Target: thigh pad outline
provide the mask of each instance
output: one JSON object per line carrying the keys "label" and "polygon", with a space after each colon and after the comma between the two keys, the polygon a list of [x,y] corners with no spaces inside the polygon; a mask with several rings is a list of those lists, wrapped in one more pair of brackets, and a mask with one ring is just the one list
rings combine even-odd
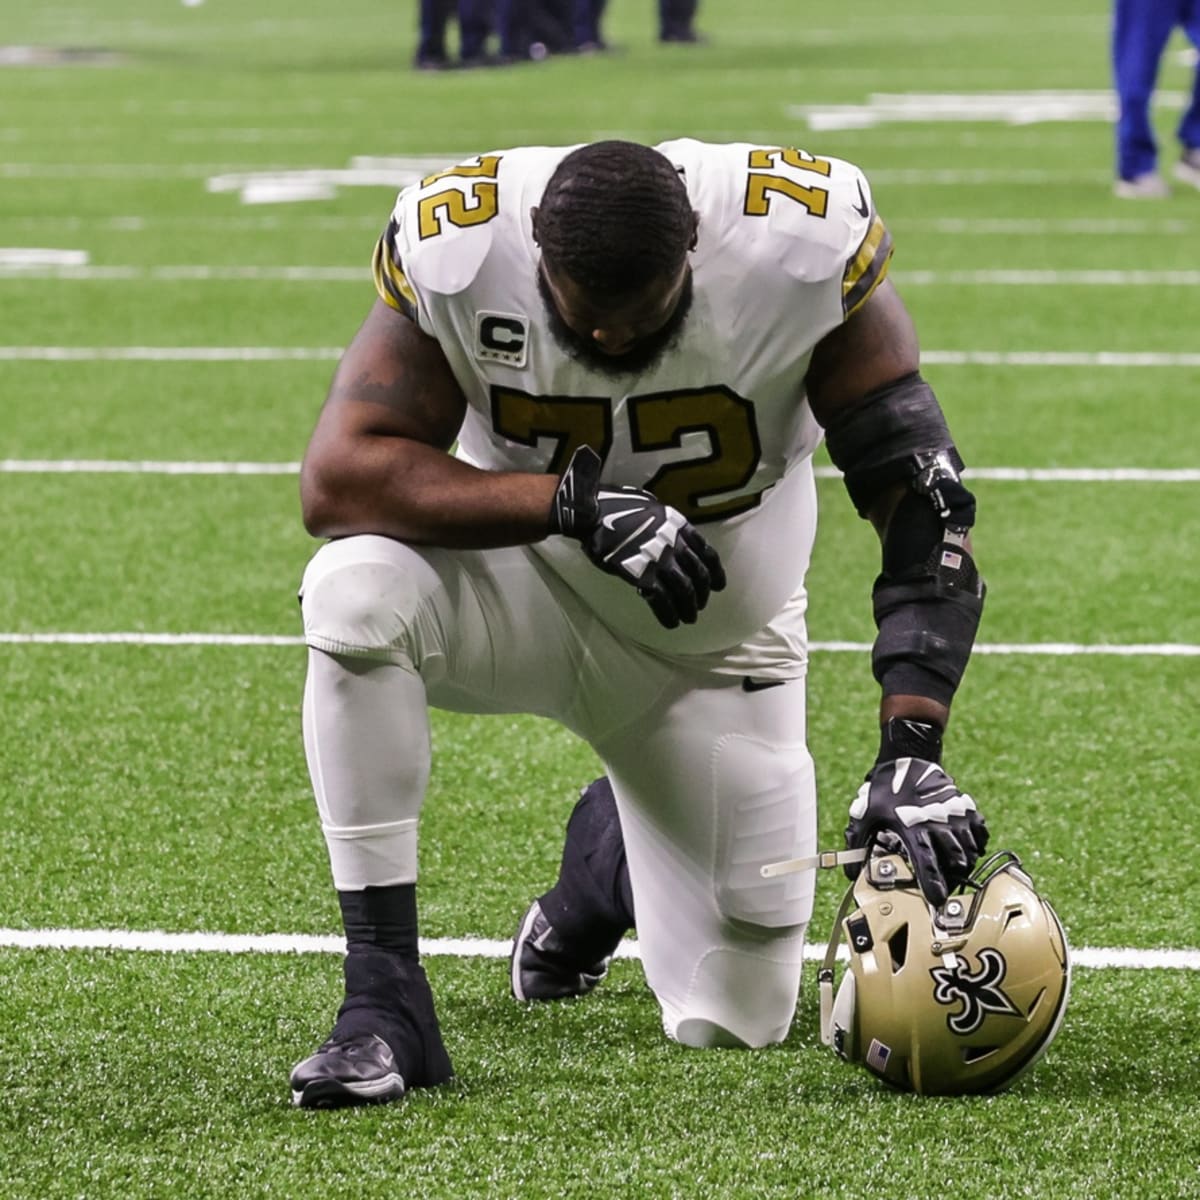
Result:
{"label": "thigh pad outline", "polygon": [[713,761],[713,789],[717,811],[714,882],[716,905],[725,919],[772,930],[806,924],[811,915],[815,888],[814,872],[794,874],[768,880],[761,877],[760,866],[783,857],[813,854],[816,841],[815,773],[811,756],[803,742],[780,746],[739,734],[728,734],[716,742]]}

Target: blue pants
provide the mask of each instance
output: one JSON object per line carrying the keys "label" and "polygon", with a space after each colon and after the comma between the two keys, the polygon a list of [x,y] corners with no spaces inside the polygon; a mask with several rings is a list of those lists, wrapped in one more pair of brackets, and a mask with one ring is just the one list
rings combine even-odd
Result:
{"label": "blue pants", "polygon": [[497,0],[496,18],[501,54],[516,58],[527,57],[532,44],[540,43],[549,53],[565,53],[576,46],[574,31],[577,20],[574,0]]}
{"label": "blue pants", "polygon": [[445,0],[420,0],[419,10],[420,34],[417,55],[418,61],[442,60],[446,57],[445,32],[449,17],[456,9],[459,24],[460,42],[460,57],[464,59],[478,58],[484,54],[490,27],[490,0]]}
{"label": "blue pants", "polygon": [[698,0],[659,0],[660,40],[675,40],[691,38],[694,34],[692,25],[698,4]]}
{"label": "blue pants", "polygon": [[[1127,180],[1156,170],[1157,151],[1150,110],[1162,54],[1175,27],[1182,26],[1193,44],[1200,48],[1200,0],[1115,0],[1112,47],[1114,74],[1120,109],[1116,133],[1118,176]],[[1199,68],[1193,86],[1191,101],[1178,127],[1178,139],[1188,149],[1200,147],[1200,72]]]}
{"label": "blue pants", "polygon": [[607,0],[572,0],[572,17],[574,44],[578,47],[589,45],[603,45],[603,40],[600,31],[600,20]]}

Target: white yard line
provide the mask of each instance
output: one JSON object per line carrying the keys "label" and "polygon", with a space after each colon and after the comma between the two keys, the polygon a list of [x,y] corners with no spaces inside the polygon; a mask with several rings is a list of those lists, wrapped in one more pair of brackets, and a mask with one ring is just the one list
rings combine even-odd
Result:
{"label": "white yard line", "polygon": [[[1155,657],[1200,657],[1200,645],[1181,643],[1048,643],[976,643],[971,653],[978,655],[1073,657],[1078,656]],[[872,643],[830,641],[809,643],[809,650],[830,653],[871,653]]]}
{"label": "white yard line", "polygon": [[[209,181],[209,191],[234,191],[269,180],[282,181],[292,180],[336,186],[367,186],[396,191],[428,171],[452,164],[462,156],[450,155],[417,159],[374,159],[364,155],[348,168],[300,168],[288,165],[266,166],[247,171],[243,164],[168,164],[148,162],[113,163],[77,162],[0,162],[0,178],[29,179],[175,180],[204,178]],[[872,170],[870,177],[873,183],[933,186],[1043,184],[1099,186],[1111,183],[1111,172],[1101,168],[1093,170],[1062,170],[986,167],[933,169],[905,168]]]}
{"label": "white yard line", "polygon": [[106,347],[60,346],[0,346],[0,361],[72,361],[227,362],[338,361],[342,353],[341,347],[268,347],[254,346],[232,347],[111,346]]}
{"label": "white yard line", "polygon": [[[137,233],[152,229],[173,229],[229,231],[259,231],[285,228],[336,231],[355,229],[379,233],[386,222],[383,217],[322,215],[292,209],[285,214],[267,213],[176,217],[168,214],[131,214],[90,219],[66,216],[22,216],[4,220],[3,225],[8,230],[46,230],[61,238],[64,233],[84,231],[91,234],[98,230]],[[1180,218],[1064,218],[902,217],[889,218],[888,225],[893,232],[932,232],[953,236],[1156,236],[1171,236],[1190,233],[1197,229],[1197,221]],[[940,131],[930,139],[942,142],[946,134]]]}
{"label": "white yard line", "polygon": [[1200,367],[1200,353],[1035,351],[1019,352],[933,350],[921,352],[924,364],[945,366],[970,365],[1035,367],[1140,368],[1163,367]]}
{"label": "white yard line", "polygon": [[[0,928],[0,946],[27,949],[108,949],[141,952],[194,953],[343,954],[345,940],[336,936],[277,934],[174,933],[159,931],[60,929],[21,930]],[[1074,966],[1089,968],[1200,970],[1200,949],[1142,949],[1127,947],[1081,947],[1072,949]],[[474,938],[421,938],[420,950],[423,955],[494,959],[507,959],[511,950],[511,941]],[[626,941],[618,948],[617,958],[639,959],[636,941]],[[817,961],[824,957],[824,946],[810,942],[804,952],[806,960]],[[843,946],[840,957],[847,957]]]}
{"label": "white yard line", "polygon": [[[50,250],[28,251],[0,248],[0,280],[31,280],[185,282],[269,282],[369,283],[370,271],[368,265],[219,265],[186,264],[149,266],[129,265],[96,265],[74,260],[87,254],[79,250]],[[1192,287],[1200,284],[1200,270],[985,269],[969,271],[895,271],[897,282],[909,286],[1129,287],[1164,286]]]}
{"label": "white yard line", "polygon": [[1137,270],[995,270],[964,271],[902,271],[896,273],[897,283],[908,286],[1010,286],[1031,287],[1064,286],[1086,287],[1175,286],[1191,287],[1200,284],[1200,270],[1169,270],[1159,271]]}
{"label": "white yard line", "polygon": [[369,284],[371,279],[370,264],[343,266],[289,265],[164,265],[147,267],[134,265],[97,265],[70,263],[37,262],[27,265],[18,261],[4,261],[4,251],[0,249],[0,279],[56,279],[76,281],[232,281],[353,282]]}
{"label": "white yard line", "polygon": [[131,474],[175,475],[243,475],[256,476],[297,475],[300,468],[299,462],[264,462],[101,460],[48,460],[0,459],[0,473],[27,474]]}
{"label": "white yard line", "polygon": [[938,218],[900,218],[888,220],[888,227],[893,230],[932,232],[949,235],[1034,236],[1113,236],[1175,235],[1192,232],[1195,222],[1179,219],[1106,218]]}
{"label": "white yard line", "polygon": [[127,632],[42,632],[26,633],[0,632],[0,644],[17,645],[103,645],[252,647],[304,646],[303,637],[279,635],[233,634],[191,632],[183,633]]}
{"label": "white yard line", "polygon": [[[338,361],[342,353],[341,347],[194,346],[9,346],[0,346],[0,361],[90,362],[95,361],[206,362]],[[1200,353],[1085,351],[1037,351],[1009,352],[978,350],[926,350],[921,353],[924,364],[949,366],[970,365],[1031,367],[1143,368],[1200,367]]]}
{"label": "white yard line", "polygon": [[[191,632],[176,633],[129,631],[105,632],[45,631],[41,632],[0,632],[0,645],[94,645],[250,647],[300,647],[306,643],[300,636]],[[975,645],[973,653],[979,655],[1074,657],[1079,656],[1157,657],[1200,657],[1200,645],[1184,643],[981,643]],[[816,641],[809,643],[809,650],[819,653],[845,653],[868,654],[872,648],[869,642]]]}
{"label": "white yard line", "polygon": [[[211,475],[253,476],[285,476],[298,474],[300,466],[297,462],[114,460],[84,460],[0,459],[0,474],[141,474],[174,476]],[[965,473],[972,481],[1082,483],[1200,483],[1200,468],[1140,468],[1136,467],[1084,468],[971,467]],[[832,466],[815,467],[816,477],[824,479],[841,479],[841,474]]]}

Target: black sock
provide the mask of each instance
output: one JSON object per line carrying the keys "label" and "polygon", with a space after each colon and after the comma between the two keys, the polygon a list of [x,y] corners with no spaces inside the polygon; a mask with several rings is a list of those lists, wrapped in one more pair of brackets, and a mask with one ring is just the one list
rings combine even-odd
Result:
{"label": "black sock", "polygon": [[416,884],[412,883],[338,892],[347,942],[347,953],[344,963],[345,993],[334,1034],[344,1037],[377,1033],[391,1048],[408,1087],[433,1086],[452,1076],[452,1067],[442,1041],[431,992],[423,967],[419,964]]}
{"label": "black sock", "polygon": [[611,954],[626,931],[635,926],[633,904],[622,832],[611,787],[607,778],[600,778],[586,789],[569,818],[558,882],[539,899],[543,912],[561,938],[569,944],[580,965],[590,965]]}
{"label": "black sock", "polygon": [[369,887],[361,891],[339,891],[338,895],[348,947],[360,945],[371,946],[392,951],[404,959],[419,960],[416,883],[408,883],[378,887]]}

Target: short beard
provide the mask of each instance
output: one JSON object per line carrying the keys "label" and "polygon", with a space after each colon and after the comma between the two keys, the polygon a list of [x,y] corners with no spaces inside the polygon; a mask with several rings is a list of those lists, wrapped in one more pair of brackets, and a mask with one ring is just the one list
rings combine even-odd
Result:
{"label": "short beard", "polygon": [[666,323],[652,334],[638,340],[630,350],[619,355],[610,355],[602,351],[592,339],[581,336],[567,325],[555,306],[552,295],[539,268],[537,272],[537,285],[542,300],[549,329],[557,345],[569,358],[592,370],[610,377],[623,377],[645,373],[656,367],[665,354],[677,344],[692,306],[693,298],[692,273],[688,271],[677,305]]}

